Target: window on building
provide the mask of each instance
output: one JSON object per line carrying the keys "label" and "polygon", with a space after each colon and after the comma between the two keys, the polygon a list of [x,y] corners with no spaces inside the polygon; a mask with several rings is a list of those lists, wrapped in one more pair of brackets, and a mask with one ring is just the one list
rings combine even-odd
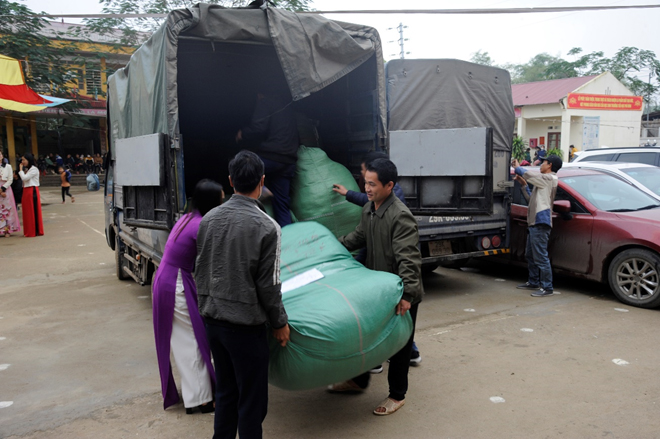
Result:
{"label": "window on building", "polygon": [[69,83],[73,93],[84,92],[84,78],[82,69],[73,65],[70,65],[68,71],[66,72]]}
{"label": "window on building", "polygon": [[559,148],[561,136],[561,133],[548,133],[548,150]]}
{"label": "window on building", "polygon": [[73,76],[74,76],[72,81],[75,85],[76,92],[84,92],[84,85],[85,85],[83,80],[84,78],[82,69],[77,68],[72,70],[72,72]]}
{"label": "window on building", "polygon": [[101,70],[88,69],[86,70],[85,85],[85,90],[86,94],[91,95],[97,95],[101,94],[102,90],[101,75]]}

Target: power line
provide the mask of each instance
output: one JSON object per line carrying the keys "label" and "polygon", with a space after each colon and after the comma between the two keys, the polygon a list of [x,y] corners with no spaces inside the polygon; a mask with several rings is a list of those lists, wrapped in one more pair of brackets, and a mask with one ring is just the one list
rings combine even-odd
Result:
{"label": "power line", "polygon": [[[312,14],[316,15],[325,14],[432,14],[455,15],[486,14],[516,14],[539,13],[578,12],[609,10],[642,9],[660,8],[660,5],[634,5],[612,6],[602,5],[604,6],[549,7],[507,8],[454,9],[417,9],[369,10],[347,10],[303,11],[297,12],[301,14]],[[35,14],[31,16],[43,18],[159,18],[165,18],[168,14],[146,13],[129,14],[121,13],[89,14],[50,14]],[[14,15],[0,15],[0,17],[9,17]]]}

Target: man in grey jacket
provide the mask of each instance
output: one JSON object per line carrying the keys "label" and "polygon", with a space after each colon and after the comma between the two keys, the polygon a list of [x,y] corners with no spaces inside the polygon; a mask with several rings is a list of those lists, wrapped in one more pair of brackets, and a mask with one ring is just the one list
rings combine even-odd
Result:
{"label": "man in grey jacket", "polygon": [[278,224],[266,214],[259,200],[264,183],[264,164],[254,152],[240,151],[229,164],[229,181],[235,192],[230,200],[207,213],[200,224],[197,243],[197,257],[195,275],[198,291],[199,310],[205,321],[207,334],[216,369],[216,385],[214,439],[235,439],[237,431],[241,439],[262,438],[262,423],[267,414],[269,349],[267,339],[267,323],[273,330],[273,334],[284,348],[289,339],[288,319],[282,303],[280,275],[281,230]]}
{"label": "man in grey jacket", "polygon": [[[406,345],[390,359],[388,374],[389,396],[372,412],[377,415],[390,415],[404,405],[408,384],[408,376],[418,304],[422,301],[423,289],[421,277],[421,254],[418,247],[419,237],[417,222],[408,208],[394,195],[393,190],[397,177],[397,168],[389,159],[376,159],[368,164],[365,174],[365,187],[369,202],[364,206],[360,223],[352,233],[338,239],[350,251],[366,246],[367,252],[365,266],[373,270],[385,271],[396,274],[402,279],[404,286],[403,295],[395,310],[396,315],[404,316],[409,311],[413,322],[413,331]],[[329,386],[329,392],[361,392],[368,386],[370,374],[367,372],[351,380]]]}

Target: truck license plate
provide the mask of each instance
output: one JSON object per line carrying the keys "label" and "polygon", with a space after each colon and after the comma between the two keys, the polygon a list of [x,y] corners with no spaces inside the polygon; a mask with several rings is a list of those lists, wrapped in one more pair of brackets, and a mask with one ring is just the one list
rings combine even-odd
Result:
{"label": "truck license plate", "polygon": [[440,256],[452,254],[451,242],[447,240],[443,240],[439,241],[431,241],[428,243],[430,256]]}

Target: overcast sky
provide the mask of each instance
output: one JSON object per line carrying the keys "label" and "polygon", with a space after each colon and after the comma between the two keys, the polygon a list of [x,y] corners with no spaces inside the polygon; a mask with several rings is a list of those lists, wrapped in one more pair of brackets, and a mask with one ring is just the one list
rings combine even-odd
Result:
{"label": "overcast sky", "polygon": [[[478,50],[489,53],[496,63],[524,63],[538,53],[546,52],[555,56],[566,57],[566,53],[573,47],[581,47],[585,53],[602,50],[606,56],[612,56],[620,47],[631,46],[653,51],[660,56],[660,40],[658,36],[660,17],[659,9],[556,13],[477,15],[342,14],[327,14],[327,18],[370,25],[378,29],[383,42],[385,59],[398,58],[399,48],[393,41],[400,37],[395,30],[387,30],[402,24],[408,27],[404,29],[405,51],[410,53],[406,58],[455,58],[467,60]],[[317,10],[392,9],[494,8],[629,5],[658,4],[649,0],[582,0],[578,1],[560,0],[468,0],[457,1],[443,0],[313,0],[312,7]],[[44,11],[51,13],[100,13],[101,7],[96,0],[21,0],[35,12]]]}

